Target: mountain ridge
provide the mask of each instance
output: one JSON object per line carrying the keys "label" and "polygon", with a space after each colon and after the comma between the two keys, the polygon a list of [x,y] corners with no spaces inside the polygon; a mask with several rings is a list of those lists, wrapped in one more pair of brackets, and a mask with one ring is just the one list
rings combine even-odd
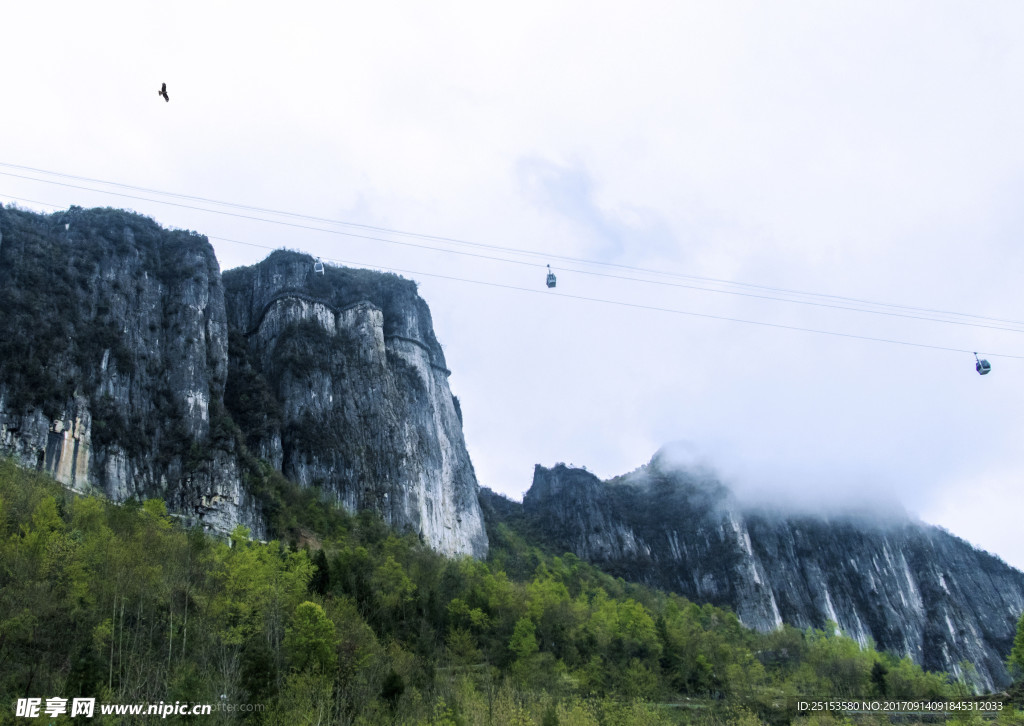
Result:
{"label": "mountain ridge", "polygon": [[802,628],[826,628],[830,622],[863,645],[871,642],[910,658],[927,668],[965,677],[983,691],[1005,686],[1010,681],[1004,662],[1012,644],[1015,624],[1024,608],[1024,574],[946,531],[907,516],[868,517],[863,514],[816,516],[745,506],[708,473],[660,468],[657,455],[652,463],[629,474],[602,481],[589,472],[559,464],[549,469],[538,465],[522,504],[493,501],[496,495],[483,490],[485,516],[504,522],[515,519],[558,551],[566,551],[627,580],[672,591],[690,599],[732,609],[746,626],[765,632],[786,624]]}

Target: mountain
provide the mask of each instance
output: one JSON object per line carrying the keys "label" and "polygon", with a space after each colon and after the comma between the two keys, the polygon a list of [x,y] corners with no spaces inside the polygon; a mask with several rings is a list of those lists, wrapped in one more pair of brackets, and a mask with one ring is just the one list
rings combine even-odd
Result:
{"label": "mountain", "polygon": [[[310,256],[280,249],[255,265],[222,273],[207,238],[194,232],[164,229],[148,218],[117,210],[76,208],[46,216],[0,206],[0,454],[48,474],[78,492],[100,493],[115,501],[158,497],[184,522],[222,533],[242,523],[260,540],[299,529],[292,500],[282,507],[285,478],[306,493],[306,513],[324,512],[320,503],[375,513],[397,530],[412,531],[439,553],[485,558],[488,548],[478,486],[463,438],[459,403],[449,390],[447,362],[415,283],[394,275],[327,266],[321,275]],[[810,514],[744,504],[711,474],[679,469],[660,456],[637,471],[604,483],[580,468],[538,468],[522,505],[483,493],[489,528],[506,521],[562,552],[568,551],[614,575],[733,610],[746,626],[768,633],[784,622],[802,628],[836,628],[863,643],[908,656],[925,668],[949,671],[988,691],[1009,682],[1004,660],[1024,603],[1024,575],[942,530],[894,512]],[[506,559],[509,568],[531,569],[531,561]]]}
{"label": "mountain", "polygon": [[327,266],[323,275],[315,274],[311,257],[279,250],[257,265],[224,273],[229,322],[235,341],[227,394],[228,409],[247,432],[247,445],[291,479],[305,486],[315,485],[348,510],[374,510],[393,526],[413,525],[436,550],[449,554],[468,553],[482,558],[487,552],[487,542],[477,496],[477,481],[463,438],[460,407],[448,386],[445,356],[434,334],[429,308],[416,292],[416,284],[395,275]]}
{"label": "mountain", "polygon": [[222,532],[242,523],[258,537],[267,537],[270,507],[259,483],[274,468],[304,487],[318,487],[324,500],[352,509],[373,509],[394,527],[416,531],[439,552],[484,557],[487,549],[473,469],[463,440],[458,403],[449,390],[443,353],[433,331],[429,312],[412,282],[393,275],[328,267],[321,276],[308,256],[280,250],[258,265],[221,274],[209,240],[195,232],[163,229],[146,217],[111,209],[80,209],[43,215],[0,207],[0,398],[0,452],[51,475],[76,490],[102,493],[114,500],[161,497],[179,517]]}
{"label": "mountain", "polygon": [[836,628],[863,644],[873,641],[878,648],[906,655],[927,669],[947,671],[989,692],[1010,682],[1004,661],[1012,645],[1015,624],[1024,609],[1024,574],[944,531],[900,514],[801,514],[744,505],[710,473],[675,469],[657,455],[650,464],[630,474],[605,482],[586,471],[559,465],[549,469],[539,466],[521,507],[488,493],[483,500],[489,519],[517,521],[556,549],[569,552],[621,578],[676,592],[698,603],[710,603],[735,610],[744,625],[765,632],[785,623],[801,628]]}

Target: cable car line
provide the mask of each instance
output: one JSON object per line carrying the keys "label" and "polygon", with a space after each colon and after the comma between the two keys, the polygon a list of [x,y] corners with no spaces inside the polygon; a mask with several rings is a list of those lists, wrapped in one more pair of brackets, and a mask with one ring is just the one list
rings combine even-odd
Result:
{"label": "cable car line", "polygon": [[[450,250],[410,242],[317,227],[218,210],[213,210],[186,204],[97,189],[61,182],[37,179],[0,171],[1,175],[41,182],[103,194],[110,194],[127,198],[258,221],[290,227],[367,240],[507,263],[535,267],[534,263],[459,250]],[[1024,329],[957,320],[953,320],[881,310],[874,310],[814,301],[790,299],[733,290],[723,290],[660,280],[652,280],[573,268],[563,268],[568,271],[581,274],[669,287],[783,302],[793,304],[852,311],[862,313],[1006,331],[1024,333]],[[1001,319],[954,313],[943,313],[985,320],[999,321]],[[881,303],[869,303],[877,305],[886,305]],[[1016,324],[1024,326],[1024,321]],[[1011,323],[1015,321],[1001,321]]]}
{"label": "cable car line", "polygon": [[[695,280],[802,296],[826,298],[848,302],[920,312],[954,316],[1024,326],[1024,321],[1005,319],[938,309],[881,302],[860,298],[802,291],[663,271],[640,267],[468,241],[455,238],[411,232],[229,202],[198,196],[181,194],[19,165],[0,161],[0,166],[66,178],[102,184],[206,203],[332,224],[347,226],[412,237],[488,249],[515,254],[608,267],[681,279]],[[464,252],[319,228],[181,204],[30,177],[0,171],[4,175],[39,182],[59,185],[157,203],[294,227],[428,249],[455,254],[470,255]],[[653,284],[671,284],[653,280],[647,280],[581,270],[571,270],[583,274],[599,275]],[[829,306],[821,303],[763,296],[763,298],[796,303]],[[691,286],[676,285],[680,287],[739,295],[744,293]],[[480,257],[518,264],[530,264],[521,261],[480,255]],[[852,307],[833,306],[839,309],[858,310],[862,312],[878,312]]]}
{"label": "cable car line", "polygon": [[[657,306],[598,298],[567,293],[550,293],[545,290],[441,274],[425,272],[388,266],[382,267],[357,261],[326,258],[331,263],[430,277],[544,295],[556,295],[565,298],[675,314],[756,325],[782,329],[915,347],[961,353],[974,353],[971,350],[911,342],[817,329],[681,310]],[[274,250],[279,248],[210,235],[211,239]],[[987,353],[988,357],[1024,360],[1024,355]]]}
{"label": "cable car line", "polygon": [[[564,298],[681,315],[748,324],[781,329],[921,348],[961,353],[973,353],[977,358],[977,353],[972,350],[941,346],[797,326],[680,310],[672,308],[591,297],[562,292],[556,293],[526,287],[394,267],[381,267],[363,262],[330,258],[326,258],[328,262],[435,278],[536,294],[555,295]],[[276,250],[281,248],[207,234],[207,238],[261,249]],[[0,193],[0,196],[19,201],[46,206],[56,209],[61,207],[50,203]],[[1024,360],[1024,355],[987,353],[988,357]]]}

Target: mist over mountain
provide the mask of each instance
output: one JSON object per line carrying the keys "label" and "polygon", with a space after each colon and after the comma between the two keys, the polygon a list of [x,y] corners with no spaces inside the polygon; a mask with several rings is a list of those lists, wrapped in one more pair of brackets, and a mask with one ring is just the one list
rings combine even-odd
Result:
{"label": "mist over mountain", "polygon": [[738,506],[746,510],[778,511],[785,514],[830,515],[853,516],[858,513],[869,519],[904,519],[912,515],[906,504],[898,497],[886,471],[875,476],[860,468],[844,468],[842,464],[827,467],[798,460],[768,468],[756,466],[750,463],[742,450],[699,446],[692,442],[677,440],[661,446],[653,458],[661,470],[685,472],[687,476],[716,482],[726,487]]}
{"label": "mist over mountain", "polygon": [[[709,470],[671,448],[634,472],[603,482],[587,471],[559,464],[551,468],[536,466],[533,483],[521,505],[485,493],[485,512],[498,522],[521,518],[526,528],[558,551],[567,551],[622,578],[679,593],[696,602],[708,602],[734,610],[746,626],[768,632],[784,623],[800,628],[837,629],[860,642],[908,656],[925,667],[963,676],[985,690],[1010,682],[1004,662],[1012,644],[1015,624],[1024,608],[1024,574],[937,527],[927,525],[888,505],[866,505],[844,510],[837,505],[813,514],[806,506],[792,510],[783,502],[772,504],[743,502]],[[972,663],[973,671],[965,672],[963,662]]]}

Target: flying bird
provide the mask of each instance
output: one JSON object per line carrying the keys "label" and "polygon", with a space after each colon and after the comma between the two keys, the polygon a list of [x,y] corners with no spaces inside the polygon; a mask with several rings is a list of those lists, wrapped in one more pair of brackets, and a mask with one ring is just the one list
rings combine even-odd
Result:
{"label": "flying bird", "polygon": [[158,91],[158,95],[163,97],[166,102],[169,102],[169,98],[166,87],[166,83],[163,83],[161,90]]}

